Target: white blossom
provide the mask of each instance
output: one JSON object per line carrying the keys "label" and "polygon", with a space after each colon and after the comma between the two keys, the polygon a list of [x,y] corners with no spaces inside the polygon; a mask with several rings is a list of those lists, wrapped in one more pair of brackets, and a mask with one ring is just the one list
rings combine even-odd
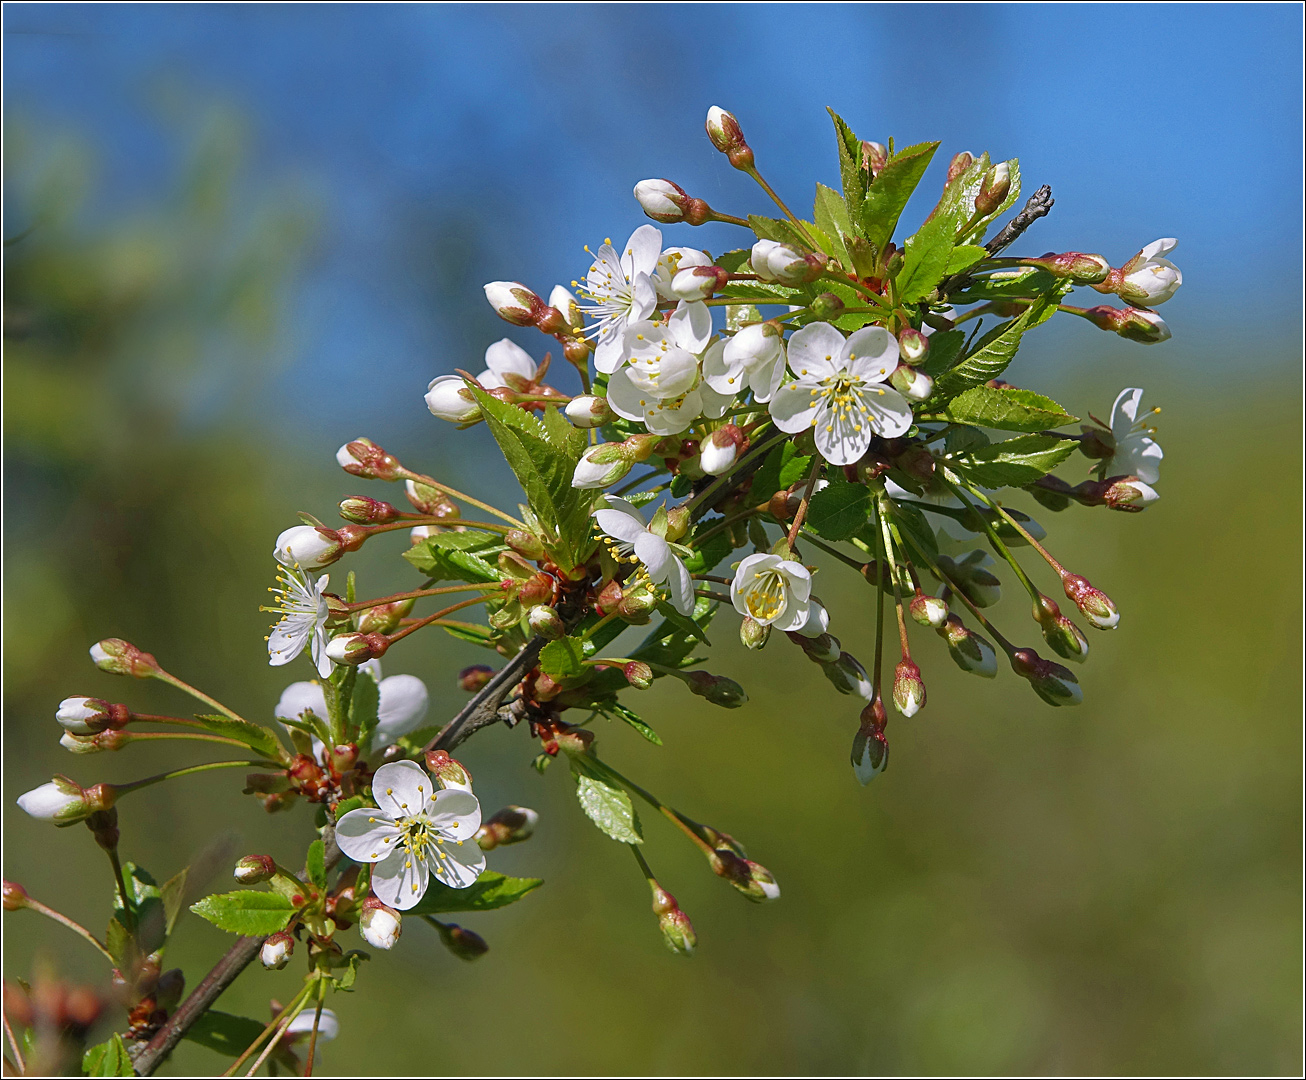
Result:
{"label": "white blossom", "polygon": [[402,923],[401,916],[395,911],[379,902],[375,897],[370,897],[364,902],[359,921],[360,933],[370,946],[384,950],[390,950],[397,942],[401,933]]}
{"label": "white blossom", "polygon": [[1122,279],[1116,291],[1123,299],[1132,304],[1155,306],[1172,298],[1182,284],[1182,272],[1164,256],[1178,246],[1175,238],[1163,238],[1150,243],[1122,268],[1123,274]]}
{"label": "white blossom", "polygon": [[277,579],[279,587],[270,590],[279,598],[275,607],[261,609],[282,615],[267,639],[271,666],[282,666],[294,659],[307,645],[320,676],[325,679],[332,672],[332,662],[326,654],[327,641],[325,625],[330,612],[324,594],[329,579],[327,574],[315,580],[310,574],[295,567],[279,567]]}
{"label": "white blossom", "polygon": [[753,554],[740,561],[730,587],[731,600],[737,611],[763,625],[773,625],[780,631],[799,630],[808,621],[811,583],[811,573],[800,563],[772,554]]}
{"label": "white blossom", "polygon": [[343,552],[339,541],[316,527],[309,525],[299,525],[286,529],[278,536],[274,546],[274,556],[282,565],[310,570],[317,570],[337,560]]}
{"label": "white blossom", "polygon": [[1127,388],[1118,395],[1111,412],[1110,425],[1115,451],[1105,463],[1105,476],[1134,475],[1149,486],[1159,480],[1159,464],[1163,457],[1162,447],[1151,437],[1156,429],[1147,427],[1147,418],[1158,409],[1139,416],[1143,392],[1142,388]]}
{"label": "white blossom", "polygon": [[372,777],[372,794],[377,807],[352,810],[337,822],[337,841],[343,853],[356,862],[372,863],[371,890],[384,904],[402,911],[416,906],[427,889],[431,875],[453,888],[466,888],[474,883],[486,864],[484,853],[471,839],[482,824],[479,801],[469,791],[438,789],[423,767],[412,761],[400,761],[382,765]]}
{"label": "white blossom", "polygon": [[601,531],[616,542],[611,547],[616,558],[642,563],[652,584],[666,584],[671,605],[686,616],[693,612],[695,600],[689,573],[664,537],[650,530],[639,510],[625,500],[614,496],[606,496],[607,506],[593,512]]}
{"label": "white blossom", "polygon": [[620,258],[609,240],[601,246],[587,276],[585,293],[595,302],[581,309],[596,321],[588,333],[596,338],[595,365],[598,372],[610,374],[618,369],[626,359],[624,352],[625,332],[630,323],[648,319],[656,309],[657,291],[653,277],[661,254],[662,233],[650,224],[634,230]]}
{"label": "white blossom", "polygon": [[723,349],[704,358],[703,371],[705,380],[711,388],[720,394],[734,397],[747,387],[758,402],[770,401],[780,384],[785,368],[785,355],[783,337],[775,323],[767,322],[744,327],[731,337]]}

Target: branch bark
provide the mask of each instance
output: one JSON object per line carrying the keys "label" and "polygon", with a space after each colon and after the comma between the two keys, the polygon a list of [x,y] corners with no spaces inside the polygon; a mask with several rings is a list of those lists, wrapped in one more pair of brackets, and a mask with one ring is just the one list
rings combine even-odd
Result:
{"label": "branch bark", "polygon": [[1054,203],[1050,186],[1042,185],[1030,198],[1023,209],[1002,228],[985,246],[990,256],[995,256],[1011,244],[1036,220],[1049,212]]}

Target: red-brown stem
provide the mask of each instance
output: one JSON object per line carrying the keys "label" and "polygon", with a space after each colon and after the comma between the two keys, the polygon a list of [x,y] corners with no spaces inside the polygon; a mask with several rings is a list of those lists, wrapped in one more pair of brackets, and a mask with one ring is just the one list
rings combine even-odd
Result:
{"label": "red-brown stem", "polygon": [[813,489],[823,463],[818,453],[814,458],[813,465],[803,495],[787,536],[787,545],[792,551],[798,535],[807,514],[809,504]]}
{"label": "red-brown stem", "polygon": [[344,610],[350,612],[368,609],[404,600],[469,591],[474,589],[497,590],[501,587],[498,582],[483,584],[467,584],[409,591],[371,600],[344,605]]}
{"label": "red-brown stem", "polygon": [[391,644],[444,616],[460,609],[485,602],[485,597],[479,596],[447,607],[415,622],[411,625],[405,627],[396,633],[389,636],[389,640]]}

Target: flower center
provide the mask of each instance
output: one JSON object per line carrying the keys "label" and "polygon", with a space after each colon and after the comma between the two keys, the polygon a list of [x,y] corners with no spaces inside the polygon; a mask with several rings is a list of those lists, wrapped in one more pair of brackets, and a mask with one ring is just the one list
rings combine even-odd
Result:
{"label": "flower center", "polygon": [[769,622],[778,617],[785,605],[786,582],[783,576],[775,569],[765,569],[754,572],[753,582],[745,595],[746,604],[752,617],[759,621]]}
{"label": "flower center", "polygon": [[862,419],[870,410],[865,396],[872,391],[884,395],[884,389],[866,384],[864,379],[842,372],[828,377],[810,391],[814,403],[823,402],[826,410],[826,431],[833,431],[836,424],[843,425],[851,424],[853,430],[859,433],[862,429]]}

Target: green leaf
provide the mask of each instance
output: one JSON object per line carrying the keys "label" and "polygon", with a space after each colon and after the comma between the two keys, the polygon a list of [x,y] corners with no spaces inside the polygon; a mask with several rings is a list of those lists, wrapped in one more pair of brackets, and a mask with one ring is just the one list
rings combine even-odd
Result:
{"label": "green leaf", "polygon": [[627,792],[607,778],[594,764],[577,757],[571,757],[571,766],[577,782],[577,797],[582,809],[598,828],[617,841],[630,844],[643,843],[642,832],[638,817]]}
{"label": "green leaf", "polygon": [[89,1048],[84,1054],[82,1063],[83,1073],[90,1076],[135,1076],[132,1061],[120,1035],[115,1032],[107,1042]]}
{"label": "green leaf", "polygon": [[795,246],[804,251],[809,250],[812,245],[791,222],[783,219],[770,218],[757,215],[748,215],[749,226],[759,238],[775,241],[790,246]]}
{"label": "green leaf", "polygon": [[403,556],[425,575],[435,581],[460,580],[475,584],[500,580],[502,574],[488,558],[504,548],[499,535],[481,530],[469,529],[463,532],[445,532],[433,534],[404,551]]}
{"label": "green leaf", "polygon": [[1078,441],[1040,435],[1028,434],[973,450],[948,462],[949,466],[966,479],[978,485],[989,487],[1020,486],[1031,483],[1048,473],[1068,457],[1078,446]]}
{"label": "green leaf", "polygon": [[264,1028],[263,1024],[251,1018],[237,1016],[216,1010],[210,1009],[198,1015],[183,1037],[209,1049],[228,1056],[236,1057],[243,1053],[261,1034]]}
{"label": "green leaf", "polygon": [[370,735],[378,723],[380,697],[378,681],[371,671],[359,670],[354,685],[349,702],[348,739],[361,747],[365,748]]}
{"label": "green leaf", "polygon": [[770,499],[776,492],[787,488],[805,477],[810,469],[811,457],[799,455],[792,440],[787,440],[771,450],[754,476],[747,499],[748,505],[755,505]]}
{"label": "green leaf", "polygon": [[122,864],[124,881],[132,895],[136,934],[135,943],[127,929],[129,922],[123,910],[120,896],[115,889],[113,896],[113,913],[106,935],[106,946],[119,962],[132,966],[137,943],[142,955],[147,955],[161,947],[166,940],[167,920],[160,888],[150,874],[129,860]]}
{"label": "green leaf", "polygon": [[[721,529],[701,544],[697,544],[692,549],[692,554],[682,560],[689,573],[707,573],[733,552],[734,546],[730,538],[730,529]],[[721,523],[722,519],[718,518],[698,523],[688,542],[694,542],[696,536],[702,535]]]}
{"label": "green leaf", "polygon": [[807,524],[823,538],[832,541],[848,540],[868,521],[872,500],[871,492],[863,485],[850,483],[841,479],[835,479],[825,488],[813,495],[808,509]]}
{"label": "green leaf", "polygon": [[715,261],[715,265],[719,266],[731,273],[741,272],[742,267],[748,264],[751,253],[751,248],[742,248],[720,254]]}
{"label": "green leaf", "polygon": [[862,168],[862,156],[861,141],[842,118],[831,109],[827,107],[835,127],[836,133],[843,193],[849,215],[854,222],[859,220],[870,178],[868,172]]}
{"label": "green leaf", "polygon": [[357,977],[359,967],[362,962],[370,959],[370,954],[361,950],[351,950],[343,956],[343,964],[338,963],[337,967],[343,966],[343,972],[337,975],[332,976],[331,981],[336,990],[351,992]]}
{"label": "green leaf", "polygon": [[165,917],[165,937],[171,935],[174,925],[182,910],[182,903],[185,893],[185,887],[189,872],[189,867],[182,870],[167,881],[161,888],[161,896]]}
{"label": "green leaf", "polygon": [[952,367],[960,354],[966,339],[965,331],[960,328],[944,331],[937,331],[929,337],[930,346],[922,369],[927,374],[936,378]]}
{"label": "green leaf", "polygon": [[310,882],[319,888],[324,888],[326,883],[325,849],[323,840],[317,839],[309,847],[306,859],[306,868]]}
{"label": "green leaf", "polygon": [[968,269],[989,256],[985,247],[976,245],[963,245],[953,249],[946,266],[945,276],[950,276]]}
{"label": "green leaf", "polygon": [[1051,290],[1058,284],[1058,279],[1044,269],[1030,267],[997,271],[992,274],[970,279],[964,290],[957,292],[949,292],[948,299],[951,304],[964,305],[977,301],[1035,297]]}
{"label": "green leaf", "polygon": [[[718,605],[706,598],[698,598],[691,618],[699,633],[687,633],[666,619],[647,636],[637,649],[627,654],[632,658],[671,668],[682,668],[714,616]],[[655,672],[655,678],[662,677],[661,673]]]}
{"label": "green leaf", "polygon": [[215,894],[204,898],[191,906],[190,910],[224,930],[246,936],[265,936],[285,929],[296,910],[290,900],[276,893],[250,890],[238,890],[227,894]]}
{"label": "green leaf", "polygon": [[1040,297],[1016,318],[985,336],[965,360],[936,379],[934,393],[926,404],[924,411],[932,411],[970,388],[996,378],[1003,373],[1014,357],[1024,333],[1054,314],[1060,296],[1054,295]]}
{"label": "green leaf", "polygon": [[1078,418],[1069,414],[1052,399],[1028,390],[1012,388],[993,388],[986,385],[978,385],[953,398],[939,415],[949,421],[1002,430],[1036,432],[1077,422]]}
{"label": "green leaf", "polygon": [[965,224],[973,208],[974,196],[989,165],[988,155],[984,154],[946,188],[929,218],[905,244],[904,263],[897,280],[900,302],[913,303],[928,297],[945,276],[959,229]]}
{"label": "green leaf", "polygon": [[854,231],[844,198],[832,189],[818,182],[814,203],[814,215],[816,227],[830,238],[833,250],[829,253],[840,259],[846,269],[852,269],[852,259],[843,238],[856,235]]}
{"label": "green leaf", "polygon": [[921,179],[940,143],[933,142],[914,145],[896,153],[870,185],[859,215],[862,234],[881,252],[893,235],[902,212]]}
{"label": "green leaf", "polygon": [[485,911],[503,907],[516,902],[543,884],[543,879],[512,877],[486,869],[472,885],[464,889],[455,889],[435,879],[431,880],[427,891],[417,905],[404,913],[415,915],[470,911]]}
{"label": "green leaf", "polygon": [[596,704],[596,709],[605,717],[619,719],[633,728],[644,738],[655,745],[663,745],[662,741],[655,731],[633,711],[616,700]]}
{"label": "green leaf", "polygon": [[663,617],[665,621],[686,635],[706,644],[711,644],[702,628],[692,619],[686,616],[667,602],[659,600],[655,608]]}
{"label": "green leaf", "polygon": [[573,637],[563,637],[544,646],[540,653],[539,662],[542,671],[557,681],[576,677],[585,669],[583,663],[584,651],[582,642]]}
{"label": "green leaf", "polygon": [[577,460],[582,456],[588,445],[585,432],[571,424],[562,414],[556,406],[549,406],[543,413],[543,422],[547,438],[553,445],[570,459]]}
{"label": "green leaf", "polygon": [[206,730],[218,735],[238,740],[251,748],[262,757],[272,761],[279,761],[285,751],[275,733],[269,728],[246,721],[215,714],[196,714],[196,719],[200,721]]}
{"label": "green leaf", "polygon": [[337,821],[346,814],[355,809],[359,809],[366,805],[366,800],[361,796],[356,795],[340,801],[337,805],[335,811],[335,816]]}

